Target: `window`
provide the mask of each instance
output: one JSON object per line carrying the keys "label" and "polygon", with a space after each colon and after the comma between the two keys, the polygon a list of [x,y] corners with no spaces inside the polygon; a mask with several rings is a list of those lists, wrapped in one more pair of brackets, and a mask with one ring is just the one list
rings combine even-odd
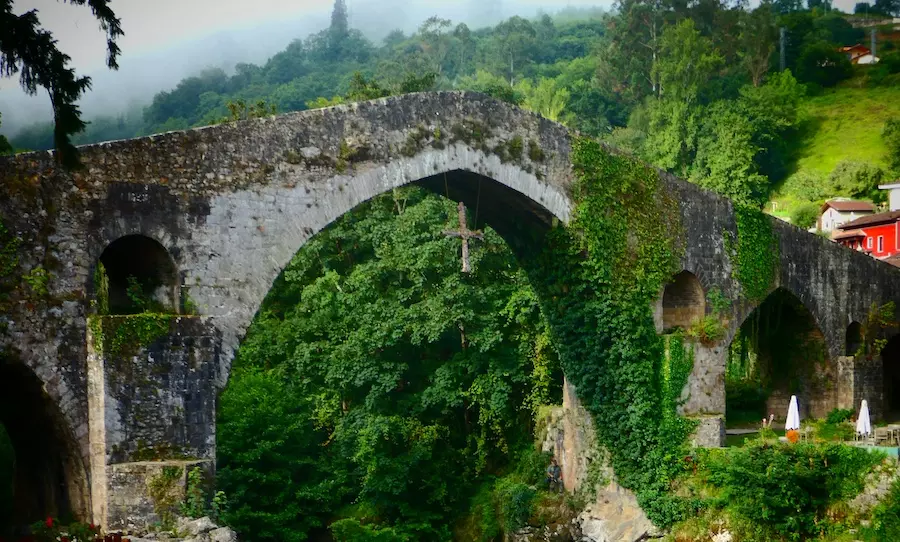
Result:
{"label": "window", "polygon": [[867,237],[866,244],[866,248],[868,249],[872,249],[873,245],[873,238],[871,237]]}
{"label": "window", "polygon": [[884,240],[883,236],[878,236],[877,248],[877,252],[881,253],[884,249],[884,245],[883,240]]}

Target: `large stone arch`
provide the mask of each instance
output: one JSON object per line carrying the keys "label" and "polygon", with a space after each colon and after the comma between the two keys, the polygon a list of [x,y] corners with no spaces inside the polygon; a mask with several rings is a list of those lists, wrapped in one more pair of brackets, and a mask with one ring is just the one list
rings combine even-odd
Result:
{"label": "large stone arch", "polygon": [[[184,283],[202,314],[212,316],[223,333],[222,385],[228,374],[228,362],[261,303],[279,274],[304,243],[335,220],[363,202],[398,187],[417,184],[443,195],[465,202],[472,214],[478,209],[478,223],[492,225],[519,255],[538,242],[528,243],[552,226],[554,220],[567,223],[572,205],[567,195],[515,164],[501,163],[500,158],[458,143],[441,150],[433,149],[352,175],[338,175],[326,181],[330,204],[319,212],[290,216],[292,208],[302,201],[307,188],[299,183],[294,188],[269,190],[259,193],[236,193],[210,201],[209,223],[217,224],[249,197],[262,199],[275,203],[267,211],[278,219],[263,218],[264,227],[255,226],[252,236],[261,240],[265,250],[245,257],[232,254],[226,270],[214,259],[186,261]],[[227,289],[228,295],[207,295],[206,280],[219,280],[223,271],[227,274],[236,270],[247,278],[243,285]],[[232,239],[213,230],[207,241],[212,254],[226,254]]]}
{"label": "large stone arch", "polygon": [[71,427],[55,401],[45,390],[40,378],[17,357],[0,351],[0,422],[14,451],[13,507],[11,511],[0,510],[0,523],[8,520],[10,527],[20,528],[50,516],[56,517],[63,516],[85,519],[89,518],[90,498],[88,470],[81,454],[79,444]]}

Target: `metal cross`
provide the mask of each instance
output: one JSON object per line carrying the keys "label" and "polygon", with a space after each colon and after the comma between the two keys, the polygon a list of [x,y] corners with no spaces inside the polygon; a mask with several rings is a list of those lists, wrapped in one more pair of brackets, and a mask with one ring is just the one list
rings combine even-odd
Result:
{"label": "metal cross", "polygon": [[466,273],[470,273],[469,254],[469,239],[474,239],[483,240],[483,233],[479,230],[468,230],[466,223],[466,208],[464,202],[459,202],[458,206],[459,230],[455,231],[443,231],[444,235],[452,237],[458,237],[462,239],[462,272]]}

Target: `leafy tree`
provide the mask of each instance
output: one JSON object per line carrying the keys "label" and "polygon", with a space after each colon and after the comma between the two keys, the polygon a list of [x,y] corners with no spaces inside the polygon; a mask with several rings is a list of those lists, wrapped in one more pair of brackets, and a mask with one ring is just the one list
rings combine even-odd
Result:
{"label": "leafy tree", "polygon": [[474,76],[466,76],[460,79],[458,86],[463,89],[477,91],[514,105],[519,105],[524,101],[524,96],[519,88],[510,86],[506,80],[487,71],[483,70],[478,70]]}
{"label": "leafy tree", "polygon": [[750,76],[753,86],[757,87],[762,84],[763,79],[770,69],[772,56],[775,51],[778,35],[774,11],[770,3],[765,2],[750,12],[742,12],[739,38],[740,46],[738,54],[741,64]]}
{"label": "leafy tree", "polygon": [[653,71],[659,83],[661,97],[649,103],[650,123],[645,147],[648,158],[664,169],[685,173],[697,147],[697,138],[703,114],[698,106],[701,92],[711,79],[714,72],[724,60],[713,47],[711,40],[702,36],[695,28],[693,21],[687,19],[676,25],[668,27],[661,38],[660,57]]}
{"label": "leafy tree", "polygon": [[524,106],[529,109],[551,120],[560,121],[571,95],[567,89],[557,84],[555,80],[543,77],[536,85],[526,78],[515,87],[524,97]]}
{"label": "leafy tree", "polygon": [[803,4],[802,0],[773,0],[772,6],[775,11],[780,14],[787,14],[802,11],[803,9]]}
{"label": "leafy tree", "polygon": [[329,47],[335,58],[339,58],[343,52],[343,44],[348,39],[350,31],[349,24],[349,18],[345,0],[335,0],[331,18],[331,23],[328,32]]}
{"label": "leafy tree", "polygon": [[792,211],[790,216],[792,224],[793,224],[802,229],[806,230],[816,225],[819,215],[819,206],[811,202],[806,202],[798,205]]}
{"label": "leafy tree", "polygon": [[451,47],[450,41],[452,37],[448,33],[448,29],[453,25],[450,20],[433,16],[428,19],[420,26],[418,34],[422,42],[422,50],[427,60],[428,70],[439,75],[443,73],[445,62],[450,51]]}
{"label": "leafy tree", "polygon": [[491,229],[472,255],[473,274],[460,274],[459,245],[441,232],[455,225],[457,214],[454,204],[414,188],[379,197],[348,214],[314,238],[296,255],[270,293],[238,354],[231,382],[222,396],[219,426],[221,462],[227,473],[221,480],[235,511],[227,519],[240,531],[261,540],[297,539],[317,528],[342,517],[357,520],[334,525],[333,534],[359,533],[360,522],[373,532],[398,534],[416,540],[449,538],[449,521],[465,504],[468,493],[488,473],[507,465],[510,453],[521,443],[531,443],[532,409],[545,400],[558,400],[559,363],[547,343],[547,336],[534,295],[508,249]]}
{"label": "leafy tree", "polygon": [[691,179],[701,185],[728,197],[737,203],[758,208],[764,203],[767,195],[768,183],[766,178],[758,173],[755,158],[761,149],[754,143],[753,124],[737,104],[722,101],[716,103],[705,110],[705,118],[697,145],[697,156],[692,166]]}
{"label": "leafy tree", "polygon": [[[227,522],[243,533],[251,534],[255,540],[275,540],[296,541],[307,540],[310,531],[323,526],[323,516],[336,508],[347,491],[347,472],[333,467],[332,448],[326,448],[328,434],[316,429],[314,416],[316,396],[307,396],[278,372],[253,369],[238,369],[231,377],[230,384],[221,397],[217,436],[219,460],[216,482],[228,493],[230,505],[225,516]],[[320,515],[308,512],[315,509]]]}
{"label": "leafy tree", "polygon": [[[45,88],[49,92],[55,120],[54,141],[58,158],[65,167],[74,167],[78,165],[77,151],[71,142],[71,137],[84,129],[85,125],[76,102],[91,85],[90,77],[78,77],[69,65],[70,57],[59,50],[50,32],[41,28],[36,9],[17,16],[13,14],[13,0],[0,0],[0,75],[9,77],[21,72],[20,84],[28,94],[35,95],[39,86]],[[107,35],[107,66],[112,69],[118,69],[117,59],[120,52],[116,40],[124,34],[120,25],[120,21],[110,7],[108,0],[68,0],[68,3],[81,6],[87,4]]]}
{"label": "leafy tree", "polygon": [[667,24],[672,22],[676,16],[676,6],[685,5],[668,0],[619,0],[616,5],[617,16],[610,22],[605,47],[600,56],[601,60],[598,70],[598,75],[603,85],[614,90],[622,99],[629,103],[640,103],[646,96],[657,95],[659,86],[656,77],[655,64],[661,53],[661,38]]}
{"label": "leafy tree", "polygon": [[509,19],[498,25],[494,30],[492,42],[489,49],[494,66],[498,72],[505,72],[509,76],[510,86],[515,85],[515,77],[523,68],[529,57],[530,52],[535,45],[537,34],[531,23],[525,19],[517,16]]}
{"label": "leafy tree", "polygon": [[[0,135],[0,154],[4,154],[11,153],[13,149],[4,135]],[[2,118],[2,114],[0,114],[0,118]]]}
{"label": "leafy tree", "polygon": [[653,71],[659,83],[661,96],[669,99],[686,102],[689,106],[697,101],[703,88],[710,80],[715,72],[722,64],[724,60],[720,53],[715,49],[711,40],[702,36],[691,19],[686,19],[675,25],[667,28],[662,36],[660,44],[660,57]]}
{"label": "leafy tree", "polygon": [[826,87],[833,86],[852,75],[852,66],[848,58],[837,50],[834,44],[822,41],[809,44],[805,47],[798,61],[797,72],[797,77],[800,81]]}
{"label": "leafy tree", "polygon": [[827,179],[827,186],[830,193],[827,197],[838,196],[869,199],[876,201],[883,201],[884,192],[878,189],[878,185],[885,181],[885,172],[879,167],[867,162],[860,162],[849,160],[839,162]]}
{"label": "leafy tree", "polygon": [[759,87],[745,86],[741,88],[739,102],[741,107],[753,126],[753,144],[759,148],[761,152],[755,156],[759,172],[773,180],[781,179],[786,174],[788,161],[793,151],[792,142],[796,140],[796,132],[799,121],[798,114],[800,103],[806,92],[806,88],[795,79],[789,69],[785,71],[771,74],[765,84]]}
{"label": "leafy tree", "polygon": [[846,18],[840,13],[832,12],[815,18],[814,23],[814,27],[825,40],[835,44],[847,45],[857,43],[863,41],[866,32],[861,28],[854,28]]}
{"label": "leafy tree", "polygon": [[886,16],[900,16],[900,0],[876,0],[874,6],[874,10]]}
{"label": "leafy tree", "polygon": [[882,135],[887,151],[889,164],[896,172],[900,172],[900,119],[895,118],[893,119],[888,119],[885,123]]}

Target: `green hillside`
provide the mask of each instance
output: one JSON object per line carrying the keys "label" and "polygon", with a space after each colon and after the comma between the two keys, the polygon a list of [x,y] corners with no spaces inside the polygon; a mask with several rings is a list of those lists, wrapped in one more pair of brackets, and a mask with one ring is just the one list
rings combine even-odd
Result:
{"label": "green hillside", "polygon": [[808,98],[801,104],[801,114],[809,129],[798,150],[797,170],[813,170],[827,176],[841,160],[868,161],[887,168],[887,152],[882,136],[883,125],[886,119],[900,116],[900,87],[861,88],[857,86],[843,86],[827,90],[821,95]]}
{"label": "green hillside", "polygon": [[810,202],[817,203],[833,197],[851,197],[882,202],[885,196],[876,185],[897,179],[900,173],[891,169],[888,149],[883,134],[885,123],[890,119],[900,119],[900,85],[868,85],[864,74],[857,73],[856,77],[842,84],[804,98],[799,105],[798,133],[792,145],[790,174],[782,182],[777,183],[766,209],[777,216],[788,217],[802,204]]}

